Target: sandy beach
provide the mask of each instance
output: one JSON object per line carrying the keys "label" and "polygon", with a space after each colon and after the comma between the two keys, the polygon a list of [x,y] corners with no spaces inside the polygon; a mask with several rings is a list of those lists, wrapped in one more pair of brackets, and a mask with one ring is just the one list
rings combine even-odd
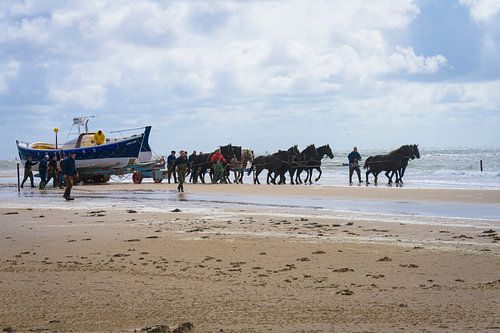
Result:
{"label": "sandy beach", "polygon": [[[289,200],[361,200],[385,203],[404,202],[415,204],[471,205],[482,208],[499,207],[500,191],[490,190],[418,189],[375,187],[354,187],[219,185],[188,185],[186,194],[176,194],[174,184],[115,184],[98,186],[79,186],[74,189],[75,202],[67,203],[62,200],[49,208],[13,204],[0,210],[0,295],[3,305],[0,309],[0,329],[11,331],[135,332],[156,325],[167,325],[172,329],[183,323],[192,323],[194,328],[177,331],[204,332],[456,332],[491,332],[500,330],[500,251],[497,220],[457,222],[454,218],[417,216],[402,220],[389,221],[367,211],[364,219],[352,219],[347,215],[304,207],[219,203],[221,196],[232,195],[282,202]],[[172,197],[165,209],[148,209],[149,203],[117,205],[110,199],[107,206],[89,210],[90,197],[106,198],[110,192],[131,194],[138,197],[147,193]],[[185,201],[197,195],[215,199],[213,203],[187,205]],[[58,190],[47,190],[58,195],[52,200],[59,200]]]}

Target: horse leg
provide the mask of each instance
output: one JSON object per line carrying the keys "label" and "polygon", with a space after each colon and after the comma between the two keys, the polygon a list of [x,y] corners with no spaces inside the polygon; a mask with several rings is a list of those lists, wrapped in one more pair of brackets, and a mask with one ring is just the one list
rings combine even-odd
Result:
{"label": "horse leg", "polygon": [[200,166],[199,173],[199,177],[202,183],[205,184],[205,179],[204,179],[206,171],[204,168],[203,170]]}
{"label": "horse leg", "polygon": [[296,184],[302,184],[302,181],[300,175],[302,170],[301,169],[297,169],[296,174],[296,181],[295,179]]}
{"label": "horse leg", "polygon": [[402,179],[405,172],[406,167],[404,167],[400,169],[400,183],[403,183]]}
{"label": "horse leg", "polygon": [[256,168],[256,170],[254,176],[254,184],[260,184],[260,182],[258,178],[259,174],[261,173],[263,169],[259,168]]}
{"label": "horse leg", "polygon": [[279,184],[286,184],[286,178],[285,173],[286,175],[286,169],[282,170],[280,172],[280,177]]}
{"label": "horse leg", "polygon": [[318,176],[315,180],[315,182],[318,182],[322,174],[322,171],[320,167],[315,168],[319,171],[319,175]]}
{"label": "horse leg", "polygon": [[392,184],[392,176],[394,175],[389,176],[389,172],[391,171],[386,171],[385,174],[388,179],[388,184]]}
{"label": "horse leg", "polygon": [[369,179],[368,176],[369,178],[369,173],[371,173],[371,171],[369,168],[366,172],[366,185],[371,184],[369,183]]}

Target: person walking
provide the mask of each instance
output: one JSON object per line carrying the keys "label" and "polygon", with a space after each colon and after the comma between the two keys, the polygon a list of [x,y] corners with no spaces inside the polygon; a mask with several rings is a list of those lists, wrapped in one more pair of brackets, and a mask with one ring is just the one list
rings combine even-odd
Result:
{"label": "person walking", "polygon": [[221,183],[225,183],[224,174],[224,166],[227,162],[222,154],[221,155],[220,149],[217,149],[216,152],[211,155],[210,160],[213,170],[213,176],[212,183],[216,183],[220,181]]}
{"label": "person walking", "polygon": [[47,184],[49,183],[52,178],[53,180],[53,186],[54,188],[58,186],[59,182],[58,171],[58,165],[57,158],[55,155],[49,160],[48,164],[47,175],[46,185]]}
{"label": "person walking", "polygon": [[[177,179],[175,171],[173,168],[173,165],[176,159],[176,151],[171,151],[171,153],[167,158],[167,164],[168,176],[167,174],[168,180],[169,185],[170,184],[172,175],[173,173],[174,183],[177,183]],[[174,170],[172,172],[169,170]]]}
{"label": "person walking", "polygon": [[356,145],[354,148],[353,146],[353,151],[348,155],[349,165],[349,184],[352,184],[352,176],[355,170],[358,176],[359,183],[360,183],[364,182],[361,180],[361,174],[359,166],[359,161],[361,161],[362,160],[361,155],[358,153]]}
{"label": "person walking", "polygon": [[193,166],[194,162],[195,159],[197,154],[196,151],[193,151],[191,155],[189,155],[188,160],[190,173],[190,177],[189,181],[192,183],[195,182],[194,175],[194,170]]}
{"label": "person walking", "polygon": [[184,186],[186,172],[189,168],[189,162],[187,157],[187,153],[184,151],[180,151],[180,156],[174,161],[173,166],[174,171],[175,173],[175,168],[177,168],[178,180],[179,183],[177,188],[179,192],[184,192],[184,189],[183,184]]}
{"label": "person walking", "polygon": [[32,166],[36,165],[39,162],[33,162],[31,156],[28,156],[26,161],[24,165],[24,176],[23,180],[21,184],[21,188],[23,188],[25,182],[29,177],[31,184],[31,188],[35,188],[34,182],[34,178],[32,170]]}
{"label": "person walking", "polygon": [[65,184],[66,188],[63,197],[67,200],[73,200],[75,199],[71,197],[71,190],[73,186],[74,178],[78,175],[75,165],[76,154],[74,153],[70,153],[69,156],[64,159],[61,164],[62,166],[62,172],[64,175]]}
{"label": "person walking", "polygon": [[47,175],[49,156],[45,154],[44,159],[42,159],[39,163],[39,173],[41,180],[39,184],[39,189],[41,190],[45,189],[45,186],[47,182]]}

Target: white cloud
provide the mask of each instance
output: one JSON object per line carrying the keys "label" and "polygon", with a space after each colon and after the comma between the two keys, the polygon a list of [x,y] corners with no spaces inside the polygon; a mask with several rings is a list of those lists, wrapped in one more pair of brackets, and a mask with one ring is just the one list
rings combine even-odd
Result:
{"label": "white cloud", "polygon": [[389,57],[388,62],[389,66],[389,70],[403,70],[410,74],[427,73],[436,73],[441,67],[447,63],[447,59],[443,55],[438,55],[430,57],[425,57],[421,55],[416,55],[412,47],[407,48],[397,47],[395,52]]}
{"label": "white cloud", "polygon": [[[493,113],[498,104],[497,92],[489,86],[465,82],[461,85],[449,82],[432,83],[444,69],[453,69],[450,55],[429,53],[412,44],[408,31],[420,11],[415,0],[350,0],[319,1],[5,1],[0,4],[0,53],[15,60],[30,70],[8,70],[6,63],[0,65],[0,93],[16,95],[11,81],[36,82],[35,94],[27,96],[24,108],[33,112],[41,105],[67,110],[67,113],[93,111],[115,116],[113,126],[138,120],[137,114],[142,111],[141,120],[166,126],[186,126],[186,121],[195,133],[206,133],[219,126],[231,126],[235,136],[247,134],[253,127],[272,132],[275,126],[284,130],[278,134],[280,140],[293,140],[293,133],[304,133],[304,119],[315,120],[314,126],[324,127],[324,132],[307,131],[307,135],[320,136],[323,142],[336,126],[352,126],[353,122],[362,123],[368,134],[395,122],[402,127],[410,120],[422,125],[420,118],[438,122],[439,116],[449,115],[452,110],[486,109]],[[498,11],[492,11],[493,6],[481,7],[479,2],[461,1],[471,8],[471,14],[482,20],[491,20]],[[483,40],[494,55],[498,43],[493,33]],[[488,14],[472,14],[472,11],[487,8]]]}
{"label": "white cloud", "polygon": [[494,18],[500,11],[500,1],[496,0],[459,0],[460,3],[470,8],[470,14],[473,19],[478,22],[487,22]]}
{"label": "white cloud", "polygon": [[19,62],[14,60],[9,61],[4,63],[0,63],[0,94],[4,94],[9,92],[9,81],[17,78],[19,73],[20,67],[21,66]]}
{"label": "white cloud", "polygon": [[85,85],[87,86],[81,86],[77,89],[67,88],[51,89],[49,92],[49,98],[57,103],[70,104],[68,105],[74,104],[78,105],[83,106],[91,110],[99,109],[103,106],[105,99],[105,95],[106,91],[103,87],[99,86]]}
{"label": "white cloud", "polygon": [[[60,96],[62,91],[88,91],[88,87],[98,87],[104,92],[110,85],[133,90],[146,86],[155,94],[173,95],[190,93],[192,99],[229,97],[221,88],[231,84],[230,93],[238,95],[326,93],[338,91],[347,77],[350,82],[390,72],[406,71],[411,74],[436,72],[444,61],[442,56],[416,56],[413,50],[391,46],[385,35],[386,31],[404,29],[420,11],[411,0],[399,1],[380,0],[368,3],[360,0],[348,1],[283,2],[279,1],[231,2],[186,2],[160,3],[143,0],[130,2],[70,2],[51,9],[49,15],[20,20],[9,25],[9,39],[32,39],[44,44],[41,56],[50,57],[53,64],[49,71],[52,92],[49,97]],[[73,93],[54,100],[97,105]],[[74,75],[74,65],[84,67],[87,75]],[[23,7],[25,11],[37,12],[36,4],[29,2]],[[123,73],[117,76],[100,75],[109,71]],[[12,10],[21,14],[21,9],[13,5]],[[105,94],[96,99],[103,102]],[[53,57],[60,58],[56,64]]]}

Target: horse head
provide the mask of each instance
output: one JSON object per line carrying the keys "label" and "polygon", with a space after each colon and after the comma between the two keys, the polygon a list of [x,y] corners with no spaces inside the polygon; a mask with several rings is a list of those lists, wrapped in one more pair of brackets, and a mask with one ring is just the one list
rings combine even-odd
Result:
{"label": "horse head", "polygon": [[225,146],[220,146],[220,151],[221,153],[227,161],[230,161],[235,155],[234,153],[232,144],[231,143]]}
{"label": "horse head", "polygon": [[335,158],[334,157],[334,155],[329,144],[327,144],[318,148],[318,154],[322,160],[323,156],[324,158],[324,155],[328,156],[331,159]]}
{"label": "horse head", "polygon": [[298,148],[298,145],[293,145],[295,146],[290,147],[287,151],[293,155],[291,156],[296,156],[300,155],[300,152]]}
{"label": "horse head", "polygon": [[418,148],[418,144],[413,144],[412,146],[414,154],[416,158],[420,158],[420,153]]}

